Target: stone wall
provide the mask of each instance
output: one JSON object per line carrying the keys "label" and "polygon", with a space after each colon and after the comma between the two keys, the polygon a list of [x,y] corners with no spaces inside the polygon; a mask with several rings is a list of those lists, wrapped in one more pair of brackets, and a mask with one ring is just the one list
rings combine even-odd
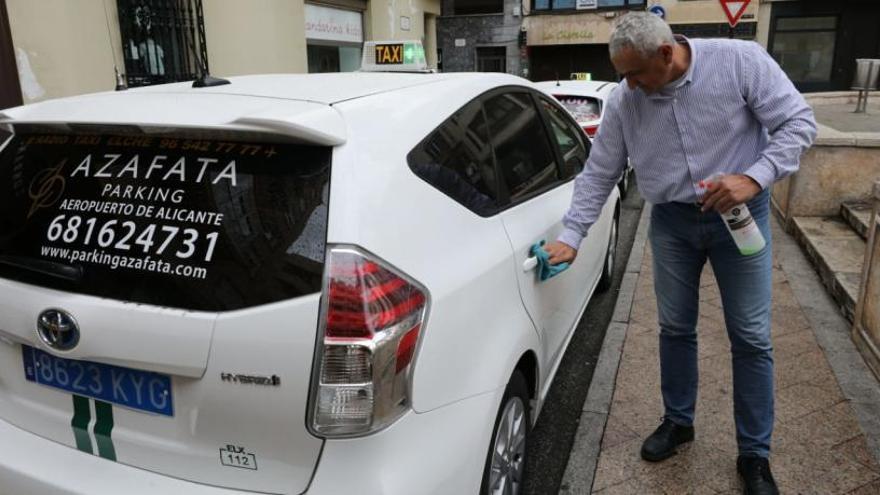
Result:
{"label": "stone wall", "polygon": [[841,202],[870,199],[872,183],[880,176],[880,133],[845,133],[820,125],[818,137],[814,146],[801,157],[800,169],[796,174],[775,184],[772,193],[774,204],[787,225],[794,216],[833,216],[838,215]]}

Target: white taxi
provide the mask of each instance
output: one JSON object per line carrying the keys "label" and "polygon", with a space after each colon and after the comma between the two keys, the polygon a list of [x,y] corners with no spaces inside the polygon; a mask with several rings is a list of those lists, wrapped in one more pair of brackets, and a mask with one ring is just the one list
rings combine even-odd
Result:
{"label": "white taxi", "polygon": [[563,107],[523,79],[503,74],[434,74],[420,71],[423,55],[405,43],[384,43],[367,49],[367,71],[342,74],[243,76],[221,86],[196,88],[182,83],[48,101],[0,112],[0,397],[0,492],[14,494],[232,494],[426,494],[517,493],[522,481],[526,442],[567,344],[594,289],[608,285],[614,257],[620,199],[613,193],[571,268],[541,282],[531,246],[556,237],[590,145]]}

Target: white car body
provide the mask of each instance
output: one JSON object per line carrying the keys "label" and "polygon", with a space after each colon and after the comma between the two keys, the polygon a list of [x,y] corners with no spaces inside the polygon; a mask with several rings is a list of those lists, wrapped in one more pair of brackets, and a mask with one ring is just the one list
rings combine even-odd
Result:
{"label": "white car body", "polygon": [[[311,425],[318,355],[322,353],[322,305],[327,288],[300,296],[226,311],[211,311],[152,304],[55,288],[0,276],[0,440],[0,492],[20,494],[260,493],[295,494],[475,494],[480,487],[495,420],[507,382],[518,367],[530,380],[532,423],[537,417],[565,349],[601,276],[619,199],[613,193],[570,269],[547,281],[537,281],[529,247],[539,240],[555,240],[572,196],[572,177],[533,197],[488,216],[477,215],[411,172],[406,156],[453,113],[487,91],[514,91],[538,95],[533,83],[504,74],[345,74],[247,76],[231,78],[229,86],[195,89],[184,83],[61,99],[0,111],[0,123],[21,134],[32,127],[64,134],[84,129],[112,133],[115,125],[155,132],[195,132],[233,142],[245,136],[332,148],[332,166],[322,208],[326,208],[326,248],[352,246],[405,276],[427,292],[424,320],[410,370],[408,398],[403,414],[377,431],[344,437],[318,434]],[[174,414],[168,417],[112,404],[112,432],[102,429],[98,401],[90,399],[79,439],[71,426],[76,416],[70,393],[25,379],[23,345],[60,357],[169,375]],[[49,308],[61,308],[75,317],[81,339],[71,350],[58,351],[41,338],[34,322]],[[227,374],[280,377],[276,387],[226,380]],[[252,459],[225,466],[223,456],[232,453]],[[104,455],[111,440],[115,463]],[[225,291],[221,283],[204,290]]]}

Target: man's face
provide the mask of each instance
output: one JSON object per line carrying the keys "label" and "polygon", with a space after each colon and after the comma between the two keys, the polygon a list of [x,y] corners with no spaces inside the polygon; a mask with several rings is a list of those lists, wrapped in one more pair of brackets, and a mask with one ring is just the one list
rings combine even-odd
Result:
{"label": "man's face", "polygon": [[617,72],[625,78],[628,86],[632,89],[638,87],[648,94],[657,92],[665,85],[671,81],[673,47],[669,45],[662,45],[653,55],[646,57],[631,47],[624,47],[611,60]]}

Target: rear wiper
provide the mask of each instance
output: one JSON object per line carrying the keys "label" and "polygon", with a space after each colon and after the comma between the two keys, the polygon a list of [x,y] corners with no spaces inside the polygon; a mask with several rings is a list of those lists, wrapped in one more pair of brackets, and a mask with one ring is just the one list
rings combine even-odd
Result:
{"label": "rear wiper", "polygon": [[0,255],[0,265],[5,265],[71,281],[77,282],[82,278],[83,270],[80,265],[68,265],[60,263],[19,256]]}

